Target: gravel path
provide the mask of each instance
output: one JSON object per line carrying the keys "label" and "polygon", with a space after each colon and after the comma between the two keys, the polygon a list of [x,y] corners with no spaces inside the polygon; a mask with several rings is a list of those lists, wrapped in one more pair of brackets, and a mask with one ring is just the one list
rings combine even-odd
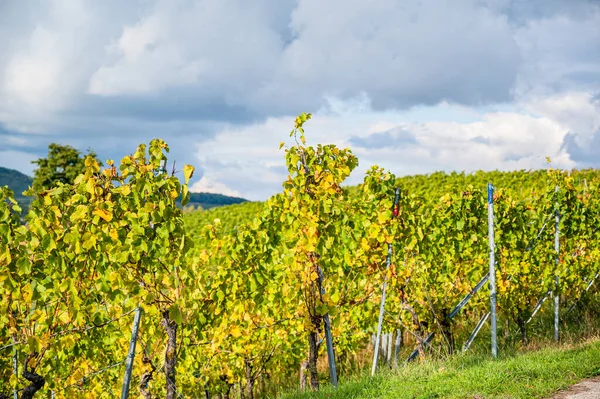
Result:
{"label": "gravel path", "polygon": [[560,392],[556,395],[551,398],[554,399],[600,399],[600,377],[596,377],[591,379],[585,380],[571,387],[567,390]]}

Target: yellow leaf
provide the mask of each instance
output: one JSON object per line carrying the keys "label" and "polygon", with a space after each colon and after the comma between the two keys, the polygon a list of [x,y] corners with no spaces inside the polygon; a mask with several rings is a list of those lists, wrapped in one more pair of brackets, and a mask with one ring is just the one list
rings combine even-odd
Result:
{"label": "yellow leaf", "polygon": [[87,182],[86,183],[86,192],[87,192],[92,195],[92,199],[95,195],[95,187],[93,178],[89,178]]}
{"label": "yellow leaf", "polygon": [[64,313],[60,313],[59,318],[60,321],[64,323],[66,323],[70,322],[70,317],[68,313],[69,312],[62,312]]}
{"label": "yellow leaf", "polygon": [[184,174],[186,185],[188,184],[190,179],[193,175],[195,169],[193,166],[189,165],[185,164],[187,165],[184,165]]}
{"label": "yellow leaf", "polygon": [[131,192],[131,187],[128,185],[123,185],[121,189],[121,194],[126,196],[130,194]]}
{"label": "yellow leaf", "polygon": [[98,216],[105,220],[106,222],[110,222],[111,221],[113,216],[112,213],[108,212],[107,210],[96,208],[93,212],[93,214]]}
{"label": "yellow leaf", "polygon": [[235,326],[231,328],[230,332],[232,336],[236,338],[241,336],[241,331],[239,327],[237,326]]}
{"label": "yellow leaf", "polygon": [[118,238],[118,234],[116,230],[115,229],[111,229],[110,233],[109,234],[110,236],[113,240],[117,240]]}

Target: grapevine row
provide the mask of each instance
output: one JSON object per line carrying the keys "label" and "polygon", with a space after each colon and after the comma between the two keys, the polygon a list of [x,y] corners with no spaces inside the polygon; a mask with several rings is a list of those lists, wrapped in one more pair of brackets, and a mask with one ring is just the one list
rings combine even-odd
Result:
{"label": "grapevine row", "polygon": [[[52,392],[56,398],[113,397],[122,390],[127,362],[129,392],[151,397],[231,396],[235,389],[247,398],[270,393],[270,388],[300,385],[318,390],[324,370],[319,358],[330,350],[328,371],[335,367],[343,380],[346,371],[362,359],[380,318],[384,332],[403,330],[415,337],[421,353],[434,335],[450,354],[456,347],[457,328],[482,319],[491,310],[485,288],[472,295],[467,306],[454,308],[490,272],[486,193],[474,186],[452,187],[443,183],[430,193],[418,188],[422,180],[401,180],[378,166],[369,169],[360,187],[347,188],[342,185],[359,163],[350,150],[330,145],[307,146],[303,126],[311,115],[302,114],[290,134],[295,144],[284,151],[289,174],[281,192],[262,204],[250,204],[256,216],[245,221],[216,219],[210,224],[195,224],[198,213],[184,214],[177,202],[186,203],[192,167],[184,166],[184,184],[166,169],[168,146],[157,139],[122,160],[118,167],[110,160],[104,170],[91,158],[86,161],[87,171],[75,181],[37,194],[22,225],[19,207],[5,188],[0,191],[0,294],[0,360],[1,396],[17,391],[21,397],[40,397]],[[584,297],[598,271],[600,214],[599,177],[591,170],[573,177],[559,169],[529,174],[533,182],[522,195],[516,186],[499,187],[494,197],[496,277],[499,320],[518,326],[523,342],[528,339],[528,324],[538,301],[550,291],[569,306]],[[132,317],[119,317],[142,308],[136,340],[131,340]],[[560,213],[560,255],[557,262],[553,217]],[[381,288],[386,283],[386,311],[380,313]],[[13,358],[19,367],[15,375]]]}

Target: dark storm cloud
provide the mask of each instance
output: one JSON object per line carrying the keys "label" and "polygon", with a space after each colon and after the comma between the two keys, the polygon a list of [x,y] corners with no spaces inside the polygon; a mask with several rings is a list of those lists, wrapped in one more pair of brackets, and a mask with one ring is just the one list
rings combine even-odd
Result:
{"label": "dark storm cloud", "polygon": [[264,119],[268,114],[263,113],[251,112],[248,108],[241,105],[233,105],[225,103],[222,99],[203,98],[199,93],[189,89],[167,89],[158,96],[144,97],[134,96],[100,97],[85,94],[80,102],[68,110],[63,114],[72,116],[128,118],[149,121],[171,121],[175,120],[186,121],[227,122],[237,124],[255,122]]}
{"label": "dark storm cloud", "polygon": [[577,135],[573,133],[568,133],[565,137],[563,143],[563,147],[570,156],[572,160],[576,162],[578,166],[583,168],[590,167],[596,168],[600,167],[600,129],[593,136],[588,145],[581,146],[577,141]]}

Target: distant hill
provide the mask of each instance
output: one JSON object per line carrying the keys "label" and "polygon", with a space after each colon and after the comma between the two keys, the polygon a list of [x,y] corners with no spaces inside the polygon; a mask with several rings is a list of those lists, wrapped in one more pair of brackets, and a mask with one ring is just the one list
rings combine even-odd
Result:
{"label": "distant hill", "polygon": [[199,206],[203,209],[208,209],[217,207],[221,206],[237,204],[248,202],[246,199],[219,194],[209,193],[190,193],[190,203],[185,206],[197,208]]}
{"label": "distant hill", "polygon": [[31,201],[31,197],[26,197],[21,194],[32,185],[32,178],[16,170],[0,167],[0,187],[7,186],[14,192],[14,196],[23,209],[23,214],[25,214]]}
{"label": "distant hill", "polygon": [[[0,187],[7,186],[14,192],[15,197],[21,204],[26,206],[30,202],[30,198],[22,196],[23,191],[27,190],[32,183],[32,178],[16,170],[0,167]],[[187,205],[194,208],[202,207],[202,209],[208,209],[226,205],[230,205],[242,203],[247,201],[246,199],[218,194],[208,193],[190,193],[190,203]]]}
{"label": "distant hill", "polygon": [[32,182],[32,178],[16,170],[0,167],[0,187],[6,185],[12,190],[13,190],[16,197],[22,197],[22,192],[28,189]]}

